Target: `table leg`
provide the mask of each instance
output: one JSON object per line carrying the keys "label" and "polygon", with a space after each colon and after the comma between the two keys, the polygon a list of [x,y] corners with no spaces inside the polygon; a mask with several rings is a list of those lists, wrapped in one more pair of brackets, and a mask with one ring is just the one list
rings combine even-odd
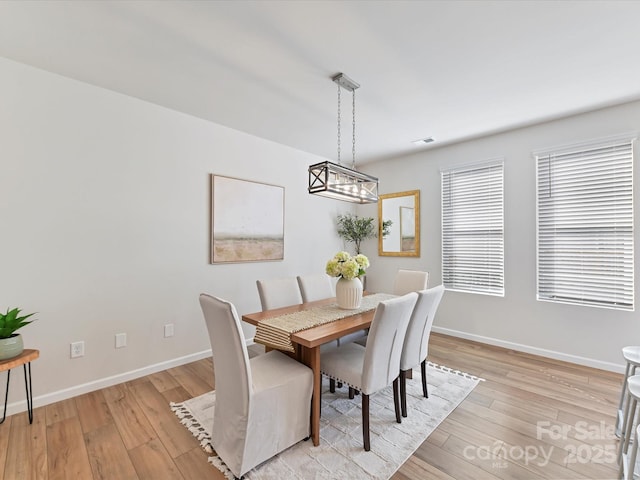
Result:
{"label": "table leg", "polygon": [[[24,369],[26,396],[29,423],[32,424],[33,418],[33,393],[32,388],[31,373],[30,362],[26,363],[28,364],[23,365]],[[27,367],[28,369],[28,375],[27,372]]]}
{"label": "table leg", "polygon": [[4,422],[6,418],[7,403],[8,399],[8,394],[10,378],[10,375],[11,369],[7,370],[7,379],[5,395],[4,410],[2,419],[0,422],[0,424]]}
{"label": "table leg", "polygon": [[313,373],[313,391],[311,409],[311,436],[314,446],[318,446],[320,437],[319,435],[320,425],[319,427],[320,411],[321,389],[320,354],[320,347],[314,347],[312,348],[304,348],[303,355],[303,360],[306,365],[310,367]]}

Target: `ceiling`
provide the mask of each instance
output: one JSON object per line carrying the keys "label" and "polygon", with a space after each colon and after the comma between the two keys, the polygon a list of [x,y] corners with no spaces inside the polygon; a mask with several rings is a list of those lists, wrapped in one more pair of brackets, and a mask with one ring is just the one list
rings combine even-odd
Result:
{"label": "ceiling", "polygon": [[[640,98],[640,63],[637,57],[640,44],[640,1],[173,1],[7,1],[0,1],[0,56],[141,99],[334,160],[336,156],[337,87],[330,78],[341,71],[362,85],[356,95],[356,146],[359,163],[382,159]],[[351,161],[351,94],[343,90],[343,164]],[[430,146],[414,146],[411,141],[432,136],[436,141]]]}

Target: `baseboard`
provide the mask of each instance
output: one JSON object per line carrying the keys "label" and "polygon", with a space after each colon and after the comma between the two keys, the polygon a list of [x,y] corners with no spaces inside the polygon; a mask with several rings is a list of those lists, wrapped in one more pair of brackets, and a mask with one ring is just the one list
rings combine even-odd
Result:
{"label": "baseboard", "polygon": [[496,346],[558,360],[608,371],[619,373],[625,373],[625,366],[622,364],[616,364],[593,359],[540,348],[531,346],[473,334],[465,332],[439,327],[433,326],[432,331],[434,332]]}
{"label": "baseboard", "polygon": [[[210,349],[192,354],[151,365],[138,369],[107,377],[43,395],[34,397],[33,402],[36,408],[67,399],[93,391],[104,388],[202,359],[210,357],[212,353]],[[532,354],[563,361],[619,373],[624,373],[625,365],[604,362],[589,358],[577,356],[531,346],[473,334],[441,327],[433,326],[432,331],[439,333]],[[7,404],[7,416],[26,411],[26,400]],[[245,340],[247,346],[255,344],[253,337]]]}
{"label": "baseboard", "polygon": [[[93,391],[104,388],[175,367],[196,361],[201,359],[210,357],[212,353],[211,349],[162,362],[112,376],[99,379],[65,389],[34,397],[33,402],[34,408],[40,407],[64,400]],[[21,401],[11,403],[7,405],[7,415],[23,412],[27,410],[26,399]],[[37,378],[35,378],[33,383],[37,383]]]}

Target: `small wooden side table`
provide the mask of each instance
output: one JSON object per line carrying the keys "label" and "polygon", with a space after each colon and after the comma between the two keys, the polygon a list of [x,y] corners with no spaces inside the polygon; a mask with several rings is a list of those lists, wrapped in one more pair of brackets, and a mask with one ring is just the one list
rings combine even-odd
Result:
{"label": "small wooden side table", "polygon": [[0,372],[7,371],[7,379],[4,406],[4,410],[2,420],[0,420],[0,425],[4,422],[6,418],[7,403],[11,369],[23,365],[24,371],[26,395],[29,423],[31,424],[33,420],[33,398],[31,376],[31,362],[39,357],[39,350],[30,349],[26,349],[19,355],[12,358],[0,361]]}

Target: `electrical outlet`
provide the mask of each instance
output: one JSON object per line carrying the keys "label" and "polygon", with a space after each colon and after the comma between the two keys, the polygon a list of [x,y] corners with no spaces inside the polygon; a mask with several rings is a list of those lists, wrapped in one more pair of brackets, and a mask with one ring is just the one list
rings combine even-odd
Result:
{"label": "electrical outlet", "polygon": [[126,333],[115,334],[115,348],[122,348],[127,346],[127,337]]}
{"label": "electrical outlet", "polygon": [[76,358],[81,357],[85,355],[85,346],[84,341],[77,341],[79,342],[74,342],[70,344],[70,354],[71,358]]}
{"label": "electrical outlet", "polygon": [[164,338],[171,337],[174,335],[174,325],[172,324],[166,324],[164,327]]}

